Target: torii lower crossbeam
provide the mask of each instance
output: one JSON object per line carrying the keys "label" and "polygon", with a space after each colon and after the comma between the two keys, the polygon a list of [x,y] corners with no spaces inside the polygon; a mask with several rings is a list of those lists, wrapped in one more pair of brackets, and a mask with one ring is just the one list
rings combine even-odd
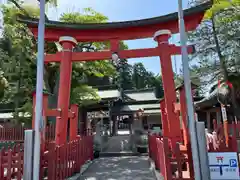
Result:
{"label": "torii lower crossbeam", "polygon": [[[85,61],[105,60],[113,58],[112,57],[112,55],[113,51],[102,51],[98,52],[73,52],[72,55],[72,62]],[[121,59],[136,58],[144,57],[148,57],[159,56],[159,48],[148,48],[144,49],[138,49],[126,50],[122,50],[118,51],[118,54]],[[62,54],[62,52],[58,52],[55,54],[49,54],[45,55],[45,63],[56,62],[61,62]],[[180,47],[173,45],[169,45],[169,49],[168,50],[170,54],[175,55],[179,55],[181,54],[181,50]],[[189,46],[188,49],[188,53],[191,54],[192,54],[194,50],[193,46]]]}

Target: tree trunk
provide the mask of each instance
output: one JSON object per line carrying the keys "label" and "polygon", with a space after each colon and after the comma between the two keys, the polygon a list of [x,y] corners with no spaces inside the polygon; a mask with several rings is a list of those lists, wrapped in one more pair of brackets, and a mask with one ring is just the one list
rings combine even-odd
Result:
{"label": "tree trunk", "polygon": [[228,74],[225,62],[225,60],[221,52],[221,51],[218,38],[217,35],[216,28],[214,20],[214,15],[211,19],[212,23],[212,27],[214,40],[216,45],[216,51],[220,61],[221,71],[221,72],[223,76],[224,81],[228,81]]}
{"label": "tree trunk", "polygon": [[[223,78],[224,82],[227,82],[229,78],[228,77],[228,73],[226,65],[225,60],[221,52],[221,51],[218,38],[217,35],[215,23],[214,18],[214,14],[212,18],[211,17],[212,25],[213,35],[216,46],[216,49],[220,62],[221,73],[223,74]],[[234,115],[235,118],[239,117],[238,106],[235,95],[235,93],[234,86],[231,91],[231,98],[232,104]]]}
{"label": "tree trunk", "polygon": [[22,62],[21,62],[23,58],[21,55],[19,59],[18,58],[19,66],[19,70],[18,77],[16,93],[14,104],[15,104],[14,117],[14,122],[15,124],[19,123],[19,112],[20,96],[21,84],[22,72],[21,68],[22,64]]}

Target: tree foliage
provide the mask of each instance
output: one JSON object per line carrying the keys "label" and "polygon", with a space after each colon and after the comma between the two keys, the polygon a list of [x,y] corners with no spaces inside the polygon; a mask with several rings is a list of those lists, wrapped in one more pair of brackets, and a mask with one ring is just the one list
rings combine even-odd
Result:
{"label": "tree foliage", "polygon": [[[25,108],[29,108],[32,101],[31,95],[36,83],[36,55],[37,51],[36,46],[36,41],[31,34],[26,25],[18,23],[17,19],[17,15],[24,12],[13,6],[6,5],[1,8],[4,16],[4,23],[3,36],[0,41],[0,54],[1,64],[0,68],[4,73],[4,75],[8,81],[9,85],[7,89],[5,87],[5,95],[1,102],[18,102],[16,105],[18,110],[31,112],[31,109],[23,109]],[[96,61],[94,62],[83,62],[73,63],[72,84],[72,88],[71,99],[72,103],[82,104],[86,104],[89,99],[97,101],[99,98],[97,95],[95,90],[87,86],[87,77],[92,76],[100,77],[107,76],[114,76],[116,73],[114,68],[109,61]],[[53,94],[52,105],[56,104],[56,98],[59,85],[59,64],[55,63],[49,63],[51,64],[45,65],[44,80],[46,90]],[[60,20],[67,22],[103,22],[108,19],[104,16],[95,12],[91,9],[85,9],[86,16],[83,14],[75,13],[67,14],[63,14]],[[97,51],[107,48],[108,44],[104,43],[90,43],[79,43],[75,49],[75,51]],[[54,43],[46,43],[45,46],[47,53],[55,53],[57,49]],[[38,8],[35,12],[31,8],[31,15],[38,18]]]}
{"label": "tree foliage", "polygon": [[[239,28],[240,23],[239,18],[239,6],[240,8],[239,0],[227,1],[229,0],[214,0],[212,8],[207,11],[203,21],[197,29],[196,31],[189,33],[189,38],[191,42],[196,44],[196,53],[190,58],[194,63],[193,68],[197,73],[200,77],[203,84],[206,87],[212,84],[219,78],[226,76],[231,72],[235,72],[239,73],[239,56],[240,58],[239,49],[240,46],[239,41],[239,37],[240,33]],[[194,0],[192,5],[195,5],[204,2],[203,0]]]}
{"label": "tree foliage", "polygon": [[[3,36],[0,39],[0,72],[2,72],[0,78],[0,91],[1,103],[15,103],[15,115],[16,122],[22,121],[21,117],[18,116],[20,112],[27,112],[31,114],[32,110],[32,92],[35,88],[36,84],[36,69],[37,41],[25,24],[22,24],[17,21],[18,14],[26,15],[26,11],[31,17],[39,17],[39,9],[28,6],[21,6],[21,8],[7,4],[1,8],[4,18]],[[96,92],[96,89],[92,88],[97,80],[101,85],[104,81],[105,84],[111,84],[110,79],[116,79],[115,83],[119,83],[116,70],[111,62],[107,60],[101,60],[103,61],[80,62],[73,63],[72,70],[71,97],[71,103],[78,103],[80,106],[98,102],[99,98]],[[152,73],[148,72],[141,63],[132,66],[125,61],[123,69],[123,82],[124,89],[138,89],[152,87],[160,85]],[[50,63],[44,65],[44,87],[51,95],[49,98],[50,109],[56,107],[59,84],[59,63]],[[90,8],[86,8],[82,13],[65,13],[60,17],[60,21],[64,22],[79,23],[97,23],[106,22],[108,18]],[[109,49],[109,42],[86,42],[84,43],[78,43],[74,49],[75,52],[90,52]],[[59,44],[45,42],[45,49],[46,53],[56,53],[59,49]],[[127,47],[122,41],[121,44],[120,49],[126,49]]]}
{"label": "tree foliage", "polygon": [[230,16],[218,18],[221,22],[228,22],[232,21],[239,20],[240,16],[240,1],[238,0],[212,0],[213,4],[213,6],[206,12],[204,17],[205,19],[209,19],[216,15],[220,14],[224,12],[225,16],[226,14],[230,15]]}
{"label": "tree foliage", "polygon": [[154,75],[155,74],[147,70],[146,69],[142,63],[136,63],[132,65],[128,63],[129,62],[125,59],[123,59],[121,65],[121,69],[123,70],[119,70],[119,73],[115,80],[115,83],[122,83],[122,87],[124,90],[128,90],[137,89],[135,90],[141,89],[154,88],[157,86],[162,86],[161,81],[159,81],[159,77]]}

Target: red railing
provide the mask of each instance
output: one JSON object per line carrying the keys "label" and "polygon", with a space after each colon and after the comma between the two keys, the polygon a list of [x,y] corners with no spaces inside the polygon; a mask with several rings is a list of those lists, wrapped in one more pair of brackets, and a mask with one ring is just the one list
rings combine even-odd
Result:
{"label": "red railing", "polygon": [[94,159],[93,158],[93,136],[84,136],[77,140],[73,141],[61,146],[56,146],[55,148],[51,148],[42,155],[42,160],[41,179],[56,180],[56,179],[61,180],[71,176],[75,173],[79,171],[81,167],[86,161]]}
{"label": "red railing", "polygon": [[171,180],[194,180],[191,152],[188,148],[188,145],[186,150],[181,150],[180,145],[178,142],[175,146],[176,147],[171,147],[169,143],[169,139],[165,138],[160,138],[156,136],[149,135],[149,154],[150,158],[154,161],[156,168],[157,169],[159,169],[161,174],[164,178],[164,179]]}
{"label": "red railing", "polygon": [[238,121],[237,123],[233,122],[232,123],[227,125],[228,131],[228,145],[226,144],[224,130],[224,125],[221,123],[219,124],[218,125],[216,120],[213,121],[215,137],[216,141],[214,146],[214,143],[209,143],[209,151],[211,152],[215,151],[216,152],[238,152],[238,142],[236,141],[240,140],[240,124]]}
{"label": "red railing", "polygon": [[52,124],[46,127],[45,135],[45,138],[47,142],[54,141],[55,139],[55,128],[56,128],[55,124]]}
{"label": "red railing", "polygon": [[[9,141],[20,142],[20,143],[24,141],[24,131],[29,129],[30,128],[25,128],[21,126],[16,126],[18,127],[6,127],[0,128],[0,141]],[[45,132],[45,136],[46,142],[53,141],[55,140],[55,124],[52,124],[47,126]],[[92,129],[87,129],[82,132],[84,136],[91,135],[93,133]],[[78,134],[80,134],[79,132]]]}
{"label": "red railing", "polygon": [[180,143],[177,143],[175,147],[170,150],[171,152],[169,153],[173,156],[170,159],[171,163],[171,167],[173,175],[173,180],[194,180],[194,173],[193,166],[191,149],[187,149],[189,148],[188,147],[191,148],[189,145],[186,150],[183,150],[179,147],[181,146]]}
{"label": "red railing", "polygon": [[[227,125],[228,129],[229,136],[231,136],[237,139],[240,139],[240,123],[239,121],[235,123],[235,122],[230,123]],[[216,120],[213,121],[214,131],[218,133],[218,135],[220,135],[224,137],[224,125],[221,123],[218,124]]]}
{"label": "red railing", "polygon": [[208,152],[238,152],[238,148],[237,141],[235,138],[230,136],[229,138],[229,142],[227,146],[225,140],[225,139],[218,136],[216,137],[215,137],[217,142],[209,142],[208,145]]}
{"label": "red railing", "polygon": [[[49,143],[48,150],[41,154],[41,160],[40,179],[56,180],[56,179],[60,180],[64,180],[66,178],[71,177],[74,173],[78,173],[82,165],[87,161],[93,159],[93,136],[85,136],[77,140],[73,141],[61,146],[57,146],[53,143]],[[23,145],[19,144],[11,148],[5,149],[3,148],[0,152],[0,180],[11,180],[13,179],[18,180],[22,180],[23,174],[23,164],[24,164],[23,160],[24,156]]]}
{"label": "red railing", "polygon": [[159,169],[158,165],[156,164],[157,160],[156,162],[156,156],[157,152],[156,154],[157,147],[156,144],[157,146],[156,141],[156,136],[152,135],[148,135],[148,144],[149,152],[149,156],[155,163],[156,170],[157,169]]}
{"label": "red railing", "polygon": [[[17,127],[8,127],[0,128],[0,141],[8,141],[23,142],[24,140],[24,131],[29,129],[19,126]],[[53,141],[55,138],[55,126],[54,124],[46,127],[46,136],[45,134],[46,141]]]}
{"label": "red railing", "polygon": [[23,146],[21,145],[17,145],[12,148],[5,149],[3,148],[0,152],[0,179],[3,180],[10,180],[14,179],[16,180],[20,180],[22,179],[23,169],[23,157],[24,155],[23,150]]}
{"label": "red railing", "polygon": [[0,141],[18,141],[23,142],[24,140],[24,130],[25,132],[26,128],[24,128],[20,126],[18,127],[8,127],[0,128]]}
{"label": "red railing", "polygon": [[169,160],[170,156],[169,151],[168,140],[164,138],[165,139],[160,140],[159,138],[156,138],[157,155],[156,161],[158,161],[157,164],[159,165],[159,169],[161,173],[165,180],[168,177],[172,177],[170,161]]}

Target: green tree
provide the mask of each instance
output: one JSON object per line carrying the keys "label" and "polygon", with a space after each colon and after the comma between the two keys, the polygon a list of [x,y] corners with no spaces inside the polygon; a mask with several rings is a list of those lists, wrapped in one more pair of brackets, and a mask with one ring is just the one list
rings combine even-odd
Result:
{"label": "green tree", "polygon": [[[230,3],[225,0],[220,0],[218,1],[214,1],[213,7],[206,13],[204,21],[200,24],[199,28],[195,31],[190,33],[189,36],[190,41],[196,44],[196,52],[191,58],[195,63],[194,68],[200,76],[203,83],[206,85],[212,84],[216,79],[220,77],[224,77],[224,79],[228,79],[228,72],[232,72],[237,70],[239,65],[239,32],[239,22],[236,18],[237,11],[233,11],[232,9],[239,9],[239,1],[233,1]],[[202,1],[195,0],[193,4],[197,4]]]}
{"label": "green tree", "polygon": [[[13,4],[18,10],[26,16],[30,16],[29,17],[32,15],[28,10],[30,9],[26,9],[26,5],[25,5],[24,1],[18,0],[8,0],[6,1],[10,4]],[[45,2],[48,7],[48,5],[51,6],[57,7],[57,2],[58,4],[57,0],[46,0]],[[40,2],[40,0],[36,0],[36,4]],[[47,16],[45,14],[46,19],[48,20]],[[31,7],[33,8],[32,5]]]}
{"label": "green tree", "polygon": [[[218,16],[218,22],[219,20],[222,22],[228,22],[238,20],[240,19],[240,1],[238,0],[211,0],[213,4],[211,8],[206,12],[204,18],[207,19],[213,18],[215,16],[219,14],[225,13],[223,14],[227,15],[231,15],[230,16],[226,16],[219,18]],[[198,1],[197,1],[194,3],[198,3]]]}
{"label": "green tree", "polygon": [[113,83],[115,84],[119,84],[123,90],[129,90],[133,89],[134,85],[133,81],[132,80],[133,69],[132,65],[129,64],[127,60],[128,59],[121,59],[121,63],[119,64],[117,76],[116,76],[114,80],[113,78]]}
{"label": "green tree", "polygon": [[[4,72],[4,76],[8,79],[9,85],[2,101],[15,102],[16,112],[23,111],[30,112],[31,114],[32,109],[30,109],[32,101],[31,94],[36,82],[36,41],[26,26],[17,22],[17,14],[23,14],[23,12],[14,6],[7,5],[2,7],[2,11],[4,16],[4,23],[3,36],[0,40],[0,53],[1,65],[0,69]],[[71,103],[77,103],[81,105],[91,103],[99,100],[95,89],[92,88],[87,85],[87,80],[89,76],[103,77],[108,76],[110,77],[115,75],[115,69],[109,61],[97,61],[93,62],[79,62],[73,64]],[[52,106],[56,105],[59,77],[59,64],[55,63],[51,63],[45,65],[44,80],[46,90],[53,94],[52,98],[50,101]],[[75,13],[63,14],[60,20],[66,22],[104,22],[108,19],[106,17],[88,8],[83,14]],[[106,43],[79,43],[75,49],[75,51],[96,51],[105,49],[110,45]],[[55,43],[45,43],[45,49],[47,53],[55,53],[57,50]],[[39,12],[37,8],[34,12],[33,7],[29,13],[34,17],[38,17]]]}
{"label": "green tree", "polygon": [[128,63],[127,59],[122,59],[117,68],[116,68],[118,72],[116,77],[113,80],[113,84],[120,85],[121,83],[121,87],[125,90],[139,89],[152,88],[157,86],[158,85],[156,84],[161,85],[161,81],[158,81],[158,76],[156,76],[151,72],[146,70],[143,64],[141,63],[136,63],[132,65]]}
{"label": "green tree", "polygon": [[[239,36],[240,32],[239,29],[240,1],[238,0],[229,1],[225,0],[212,0],[213,4],[212,8],[206,12],[204,20],[198,29],[194,32],[190,34],[191,41],[197,43],[197,53],[193,56],[193,60],[197,61],[195,68],[198,72],[201,77],[201,80],[205,83],[204,85],[206,86],[211,84],[218,79],[223,79],[225,82],[233,79],[229,79],[229,74],[233,72],[239,74],[239,56],[240,58],[239,49],[240,46],[239,41]],[[236,100],[234,91],[231,94],[232,106],[236,116],[239,108]],[[194,5],[200,3],[203,1],[198,0],[194,1]],[[238,82],[232,82],[236,88],[235,84]]]}
{"label": "green tree", "polygon": [[141,89],[154,87],[155,79],[155,77],[153,73],[146,70],[143,64],[141,63],[136,63],[133,65],[132,82],[133,80],[134,89]]}
{"label": "green tree", "polygon": [[[88,104],[89,99],[94,100],[94,99],[98,100],[99,98],[96,93],[90,86],[87,86],[87,83],[92,83],[88,81],[93,77],[98,77],[102,78],[106,76],[108,77],[112,77],[116,75],[115,69],[112,64],[109,60],[102,60],[100,61],[82,62],[78,62],[73,64],[72,85],[72,90],[71,97],[78,97],[76,98],[71,98],[73,103],[77,103],[76,100],[82,99],[82,101],[78,101],[78,104]],[[97,12],[90,8],[84,8],[83,14],[79,13],[66,13],[61,16],[60,21],[64,22],[79,23],[98,23],[105,22],[109,19],[107,17]],[[92,43],[78,43],[75,49],[76,52],[91,51],[97,51],[105,49],[109,49],[109,43],[100,43],[96,42]],[[93,97],[89,97],[90,94]],[[83,95],[86,91],[85,96]],[[83,82],[81,83],[78,82]]]}
{"label": "green tree", "polygon": [[[35,72],[35,63],[36,47],[32,40],[33,38],[27,34],[30,32],[21,24],[17,22],[17,14],[20,10],[12,6],[3,6],[2,10],[4,17],[4,21],[3,36],[1,39],[1,49],[5,55],[1,56],[2,62],[0,67],[4,73],[4,76],[8,79],[9,85],[5,92],[6,92],[4,98],[1,100],[6,103],[15,103],[15,113],[14,115],[17,122],[19,118],[19,113],[21,105],[25,102],[27,102],[31,99],[27,96],[33,89],[33,85],[35,80],[34,76]],[[34,18],[38,15],[38,10],[33,8],[29,8]]]}
{"label": "green tree", "polygon": [[155,88],[155,94],[157,98],[163,98],[164,97],[164,93],[162,81],[162,76],[158,75],[154,77],[153,81],[153,85]]}

